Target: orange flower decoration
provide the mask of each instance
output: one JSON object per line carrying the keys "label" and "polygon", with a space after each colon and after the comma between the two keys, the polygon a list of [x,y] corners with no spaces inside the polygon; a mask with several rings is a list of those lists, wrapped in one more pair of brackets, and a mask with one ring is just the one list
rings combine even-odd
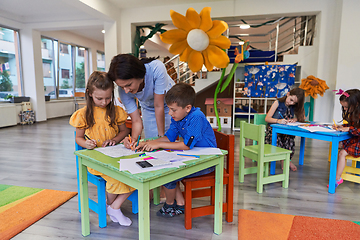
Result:
{"label": "orange flower decoration", "polygon": [[305,92],[305,97],[309,96],[309,95],[315,99],[317,98],[317,94],[320,94],[320,96],[323,96],[325,91],[329,88],[326,83],[325,81],[315,77],[312,74],[305,79],[302,79],[299,88],[303,89]]}
{"label": "orange flower decoration", "polygon": [[159,36],[164,43],[172,44],[169,49],[169,52],[175,55],[180,53],[180,60],[188,63],[190,69],[194,72],[200,71],[204,64],[208,71],[212,71],[214,67],[221,68],[226,68],[229,62],[229,56],[221,49],[228,49],[231,44],[230,40],[221,34],[229,28],[225,21],[216,20],[212,21],[210,15],[211,7],[206,7],[198,14],[193,8],[189,8],[184,16],[172,10],[169,12],[173,23],[178,29],[169,30]]}

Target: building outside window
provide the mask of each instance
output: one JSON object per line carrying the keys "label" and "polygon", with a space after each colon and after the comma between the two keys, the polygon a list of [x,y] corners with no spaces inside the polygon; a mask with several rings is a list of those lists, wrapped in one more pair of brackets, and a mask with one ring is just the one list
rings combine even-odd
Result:
{"label": "building outside window", "polygon": [[20,72],[20,62],[19,35],[18,31],[0,26],[0,101],[6,101],[7,97],[14,96],[22,96],[22,80]]}
{"label": "building outside window", "polygon": [[43,78],[44,84],[44,91],[46,96],[50,96],[51,99],[65,98],[74,96],[75,91],[80,91],[85,92],[86,81],[89,76],[89,72],[88,49],[83,47],[70,44],[63,43],[53,39],[42,37],[41,41],[42,43]]}

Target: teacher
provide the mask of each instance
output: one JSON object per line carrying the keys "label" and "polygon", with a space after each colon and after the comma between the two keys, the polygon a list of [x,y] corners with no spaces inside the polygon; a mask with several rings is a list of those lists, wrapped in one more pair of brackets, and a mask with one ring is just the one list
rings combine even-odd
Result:
{"label": "teacher", "polygon": [[[165,66],[161,61],[154,59],[144,59],[140,60],[132,55],[128,54],[119,54],[112,59],[108,73],[108,77],[118,85],[120,98],[132,120],[132,144],[136,141],[139,135],[141,135],[142,129],[144,127],[145,138],[150,138],[159,136],[163,136],[170,125],[171,117],[168,113],[169,109],[165,102],[165,93],[175,84],[168,74]],[[136,97],[141,105],[142,120],[136,102]],[[125,146],[129,147],[129,139],[125,139]]]}

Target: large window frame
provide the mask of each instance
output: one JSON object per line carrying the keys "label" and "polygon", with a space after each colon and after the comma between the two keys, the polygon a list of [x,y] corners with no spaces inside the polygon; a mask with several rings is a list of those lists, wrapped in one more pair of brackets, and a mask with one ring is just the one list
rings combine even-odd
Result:
{"label": "large window frame", "polygon": [[[0,24],[0,59],[1,73],[0,71],[1,78],[0,85],[2,82],[3,77],[9,79],[6,81],[10,83],[11,89],[2,90],[0,89],[1,94],[0,98],[0,102],[6,102],[10,101],[4,98],[9,95],[16,96],[24,96],[24,85],[23,80],[21,56],[20,39],[19,29],[8,27]],[[14,83],[16,83],[17,89],[14,89]]]}
{"label": "large window frame", "polygon": [[[52,62],[54,74],[53,85],[53,91],[45,91],[45,95],[49,95],[51,99],[64,99],[73,98],[75,91],[85,92],[85,88],[87,80],[89,76],[89,48],[48,37],[42,35],[41,40],[42,42],[47,41],[51,41],[52,49],[53,51]],[[81,88],[76,88],[77,80],[82,81]],[[44,91],[48,85],[45,85],[46,77],[47,76],[43,76],[44,80]],[[67,72],[68,70],[68,75],[63,79],[63,73]],[[65,85],[71,88],[61,88]],[[59,90],[67,90],[65,95],[64,91]],[[79,72],[79,77],[77,74],[77,69]],[[45,61],[46,62],[43,57],[43,65]],[[41,46],[45,46],[48,44],[44,44]],[[82,79],[76,79],[80,77]]]}

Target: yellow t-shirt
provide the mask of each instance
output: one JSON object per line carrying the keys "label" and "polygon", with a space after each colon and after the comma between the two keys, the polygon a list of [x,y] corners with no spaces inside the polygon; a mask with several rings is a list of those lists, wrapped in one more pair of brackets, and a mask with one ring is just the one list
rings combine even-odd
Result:
{"label": "yellow t-shirt", "polygon": [[[95,123],[92,128],[86,129],[88,127],[85,116],[86,112],[86,107],[80,109],[75,112],[71,117],[69,123],[74,127],[81,129],[85,129],[85,133],[88,136],[92,139],[95,139],[97,143],[97,147],[101,147],[103,142],[109,139],[115,138],[119,131],[118,126],[126,123],[127,115],[123,108],[115,106],[116,115],[115,116],[115,122],[116,126],[110,126],[110,123],[106,119],[106,109],[99,107],[94,107],[94,119]],[[119,181],[88,167],[88,171],[93,174],[103,177],[106,181],[106,188],[107,192],[114,194],[119,194],[131,192],[135,190],[135,189]]]}
{"label": "yellow t-shirt", "polygon": [[[97,143],[97,147],[101,147],[103,142],[110,139],[114,138],[119,132],[118,125],[124,124],[127,118],[126,112],[120,106],[115,106],[116,115],[115,120],[116,126],[110,126],[110,123],[106,119],[106,109],[99,107],[94,107],[94,119],[95,123],[91,129],[86,129],[84,133],[92,139],[95,139]],[[71,117],[69,122],[72,126],[77,128],[84,129],[88,127],[85,116],[86,110],[86,106],[76,111]]]}

